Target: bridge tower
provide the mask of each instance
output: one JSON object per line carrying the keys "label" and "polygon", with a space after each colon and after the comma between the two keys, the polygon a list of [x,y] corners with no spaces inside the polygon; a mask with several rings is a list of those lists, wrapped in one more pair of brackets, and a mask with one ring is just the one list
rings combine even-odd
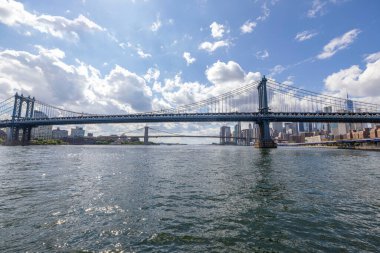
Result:
{"label": "bridge tower", "polygon": [[149,144],[148,140],[149,136],[148,132],[149,134],[149,128],[150,127],[146,126],[144,128],[144,145],[148,145]]}
{"label": "bridge tower", "polygon": [[[25,97],[16,93],[15,95],[13,111],[12,116],[12,123],[16,123],[14,122],[21,119],[27,119],[33,117],[35,98]],[[9,131],[6,145],[28,145],[31,138],[31,133],[32,127],[30,126],[20,128],[20,127],[15,124],[9,129]],[[22,136],[20,142],[20,130],[22,130]],[[24,103],[26,106],[25,110],[23,110]]]}
{"label": "bridge tower", "polygon": [[273,141],[270,135],[269,120],[265,119],[266,114],[267,115],[269,116],[269,111],[267,95],[267,89],[266,84],[267,80],[264,75],[261,81],[257,88],[258,89],[259,101],[259,111],[264,117],[265,118],[259,121],[258,121],[260,136],[258,141],[256,142],[255,147],[260,148],[276,148],[277,144]]}

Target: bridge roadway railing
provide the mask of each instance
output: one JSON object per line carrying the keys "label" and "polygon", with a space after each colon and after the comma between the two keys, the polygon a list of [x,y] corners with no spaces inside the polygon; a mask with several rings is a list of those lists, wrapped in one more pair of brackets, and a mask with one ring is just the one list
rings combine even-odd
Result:
{"label": "bridge roadway railing", "polygon": [[329,122],[376,123],[380,123],[380,113],[363,112],[357,113],[344,112],[342,113],[330,113],[296,112],[291,113],[287,112],[270,112],[266,113],[252,112],[232,112],[230,113],[184,113],[162,114],[137,114],[115,115],[96,115],[72,117],[46,118],[34,118],[13,120],[6,120],[0,121],[0,128],[9,127],[41,126],[46,125],[60,125],[83,124],[95,124],[118,123],[150,123],[173,122],[235,122],[239,121],[252,122],[260,122],[264,120],[271,122]]}

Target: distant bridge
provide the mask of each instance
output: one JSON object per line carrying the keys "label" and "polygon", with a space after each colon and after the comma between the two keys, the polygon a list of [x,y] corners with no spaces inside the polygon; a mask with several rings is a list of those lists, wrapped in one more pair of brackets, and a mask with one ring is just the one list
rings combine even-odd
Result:
{"label": "distant bridge", "polygon": [[31,137],[31,129],[38,126],[51,125],[94,124],[123,123],[154,123],[177,122],[236,122],[240,121],[255,122],[259,125],[260,137],[257,143],[257,147],[277,147],[270,136],[269,122],[325,122],[380,123],[380,105],[346,99],[336,98],[268,80],[264,76],[261,81],[256,81],[216,97],[211,97],[204,100],[176,108],[152,112],[115,115],[102,115],[82,113],[65,110],[55,106],[48,105],[33,98],[16,95],[0,103],[0,128],[9,128],[8,144],[27,144]]}

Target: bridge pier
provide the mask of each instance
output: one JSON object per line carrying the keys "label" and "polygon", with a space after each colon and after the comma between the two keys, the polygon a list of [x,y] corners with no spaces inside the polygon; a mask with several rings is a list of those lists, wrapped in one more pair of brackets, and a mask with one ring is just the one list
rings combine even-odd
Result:
{"label": "bridge pier", "polygon": [[260,132],[260,136],[259,140],[255,143],[255,147],[258,148],[277,148],[277,144],[273,141],[270,135],[269,121],[261,121],[263,122],[258,122]]}
{"label": "bridge pier", "polygon": [[[12,124],[17,120],[22,119],[28,119],[33,117],[35,98],[25,97],[16,93],[15,96],[13,111],[12,118]],[[32,126],[28,126],[20,127],[15,125],[10,127],[5,145],[15,146],[16,145],[22,145],[24,146],[29,144],[31,137]],[[25,103],[26,106],[24,115],[22,108]],[[22,135],[20,141],[20,130],[22,130]]]}
{"label": "bridge pier", "polygon": [[[256,123],[259,125],[260,135],[260,139],[255,143],[255,147],[260,148],[277,148],[277,144],[273,141],[270,135],[269,121],[267,120],[263,120]],[[258,89],[259,101],[259,112],[263,114],[264,116],[268,115],[269,117],[269,109],[267,95],[267,91],[266,84],[267,80],[264,75],[261,81],[257,88]]]}
{"label": "bridge pier", "polygon": [[149,140],[148,142],[149,134],[148,136],[149,128],[150,127],[146,126],[144,128],[144,145],[149,145]]}

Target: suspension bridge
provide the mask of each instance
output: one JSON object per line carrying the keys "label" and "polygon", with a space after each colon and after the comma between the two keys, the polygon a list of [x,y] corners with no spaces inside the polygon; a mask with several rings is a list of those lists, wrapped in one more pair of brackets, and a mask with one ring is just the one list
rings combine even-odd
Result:
{"label": "suspension bridge", "polygon": [[255,122],[259,125],[260,137],[256,143],[256,147],[263,148],[277,147],[270,135],[269,122],[321,122],[380,123],[380,105],[329,96],[306,90],[265,78],[265,76],[259,81],[255,81],[218,96],[209,97],[201,101],[175,108],[143,113],[108,115],[81,113],[67,110],[44,103],[36,99],[18,94],[0,102],[0,128],[8,128],[7,145],[27,145],[31,138],[31,131],[33,127],[48,125],[95,124],[120,123],[154,123],[177,122]]}
{"label": "suspension bridge", "polygon": [[[147,126],[141,128],[135,129],[131,131],[123,133],[121,136],[126,136],[126,135],[130,138],[143,138],[144,140],[144,144],[148,144],[149,142],[149,138],[201,138],[220,139],[224,139],[227,137],[223,136],[223,137],[219,135],[203,135],[185,134],[175,133],[159,129],[154,128]],[[239,140],[244,144],[244,143],[248,145],[251,142],[256,140],[256,138],[252,136],[240,137],[242,136],[232,136],[228,138],[230,138],[232,143],[236,143],[238,139]],[[138,132],[143,130],[145,135],[141,135],[137,134]],[[116,139],[121,138],[118,136],[113,137]],[[152,132],[156,133],[152,135],[151,132]]]}

